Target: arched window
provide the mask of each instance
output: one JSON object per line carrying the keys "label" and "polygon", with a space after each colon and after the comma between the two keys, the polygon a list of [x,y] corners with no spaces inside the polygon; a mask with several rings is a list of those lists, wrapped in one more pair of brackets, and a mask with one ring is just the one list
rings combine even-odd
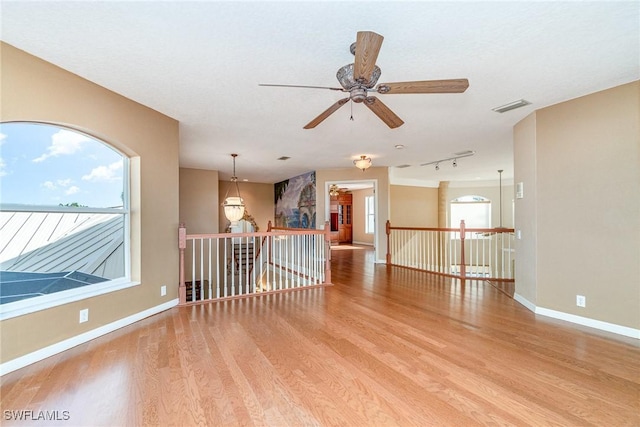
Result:
{"label": "arched window", "polygon": [[484,197],[473,195],[466,195],[452,200],[450,204],[450,217],[449,228],[459,228],[461,220],[464,220],[466,228],[491,228],[491,201]]}
{"label": "arched window", "polygon": [[39,123],[13,122],[0,124],[1,157],[0,162],[1,191],[0,216],[0,310],[6,319],[8,312],[24,313],[68,302],[130,285],[129,231],[129,165],[128,158],[107,144],[88,135],[71,129]]}

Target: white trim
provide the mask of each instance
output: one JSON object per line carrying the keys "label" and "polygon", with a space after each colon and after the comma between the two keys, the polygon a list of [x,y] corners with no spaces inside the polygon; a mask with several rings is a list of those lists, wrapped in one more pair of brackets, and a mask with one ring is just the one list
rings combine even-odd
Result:
{"label": "white trim", "polygon": [[535,313],[536,311],[536,306],[518,293],[514,293],[514,300],[515,300],[524,306],[529,310]]}
{"label": "white trim", "polygon": [[633,338],[640,339],[640,329],[636,329],[619,325],[593,319],[553,310],[541,307],[536,307],[536,313],[545,316],[550,317],[593,328]]}
{"label": "white trim", "polygon": [[4,375],[67,350],[74,347],[134,323],[138,321],[174,307],[178,305],[180,299],[175,299],[135,314],[78,335],[9,361],[0,364],[0,376]]}
{"label": "white trim", "polygon": [[81,300],[128,288],[139,285],[141,282],[132,282],[126,279],[115,279],[106,282],[102,282],[54,293],[26,299],[0,305],[0,321],[43,310]]}
{"label": "white trim", "polygon": [[514,299],[536,314],[561,320],[597,329],[636,339],[640,339],[640,329],[632,328],[598,320],[572,314],[549,309],[542,307],[538,307],[520,295],[516,293]]}
{"label": "white trim", "polygon": [[374,247],[374,244],[372,242],[368,242],[352,241],[352,244],[362,245],[365,246],[369,246]]}

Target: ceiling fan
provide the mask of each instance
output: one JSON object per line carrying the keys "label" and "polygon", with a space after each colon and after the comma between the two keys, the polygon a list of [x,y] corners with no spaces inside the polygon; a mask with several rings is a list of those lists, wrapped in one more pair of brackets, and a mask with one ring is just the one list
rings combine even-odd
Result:
{"label": "ceiling fan", "polygon": [[371,31],[357,32],[357,38],[355,43],[351,44],[350,51],[355,57],[354,63],[346,65],[338,70],[336,76],[342,87],[333,87],[269,84],[258,84],[263,86],[326,89],[344,92],[348,92],[349,96],[336,102],[318,116],[305,125],[303,129],[311,129],[315,127],[349,101],[357,103],[363,103],[391,128],[397,128],[404,123],[398,116],[375,96],[368,96],[368,92],[376,92],[380,94],[408,94],[431,93],[462,93],[469,87],[468,79],[458,79],[384,83],[379,84],[374,88],[381,74],[381,69],[375,65],[384,37]]}

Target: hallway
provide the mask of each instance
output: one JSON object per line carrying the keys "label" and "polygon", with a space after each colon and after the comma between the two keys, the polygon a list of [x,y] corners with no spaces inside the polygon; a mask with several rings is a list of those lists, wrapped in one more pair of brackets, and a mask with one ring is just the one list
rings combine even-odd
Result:
{"label": "hallway", "polygon": [[[415,271],[374,264],[372,250],[332,250],[332,275],[334,286],[172,309],[2,377],[3,426],[16,425],[114,426],[165,425],[375,426],[562,425],[632,426],[640,424],[640,343],[636,340],[536,316],[499,290],[481,281],[469,281],[462,286],[458,281]],[[30,422],[7,419],[5,411],[68,411],[69,420]]]}

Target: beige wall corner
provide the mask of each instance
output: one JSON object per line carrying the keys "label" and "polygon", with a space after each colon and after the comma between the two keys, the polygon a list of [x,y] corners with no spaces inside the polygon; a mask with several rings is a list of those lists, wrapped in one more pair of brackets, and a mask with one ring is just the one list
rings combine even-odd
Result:
{"label": "beige wall corner", "polygon": [[391,212],[390,217],[391,225],[401,227],[438,227],[438,212],[439,206],[438,197],[439,192],[438,188],[395,185],[390,185],[390,208]]}
{"label": "beige wall corner", "polygon": [[[515,127],[516,184],[524,181],[524,198],[516,201],[516,228],[522,228],[522,239],[518,244],[516,272],[517,289],[531,294],[530,283],[519,284],[518,279],[535,280],[535,304],[546,309],[629,328],[640,329],[640,262],[640,199],[637,192],[640,179],[640,82],[636,81],[539,110],[535,115],[535,121],[530,117]],[[586,296],[586,307],[576,307],[576,295]],[[535,273],[529,270],[524,277],[521,270],[530,268],[531,263],[535,263]]]}
{"label": "beige wall corner", "polygon": [[[515,250],[515,292],[532,304],[537,304],[537,225],[536,166],[536,113],[532,113],[514,126],[514,186],[521,182],[524,198],[515,198],[515,226],[516,231]],[[516,238],[520,232],[521,239]]]}
{"label": "beige wall corner", "polygon": [[[0,359],[3,363],[31,353],[167,303],[177,298],[178,278],[178,251],[177,247],[179,123],[175,120],[6,44],[2,43],[0,49],[2,68],[0,79],[1,91],[1,121],[30,121],[51,123],[83,131],[111,144],[132,158],[131,165],[131,218],[132,268],[133,278],[140,281],[140,285],[2,321],[1,327]],[[78,321],[79,309],[90,309],[89,321],[81,325]],[[161,285],[167,285],[167,296],[160,296]]]}
{"label": "beige wall corner", "polygon": [[180,168],[180,178],[179,217],[180,221],[185,223],[188,234],[213,234],[219,232],[219,219],[220,211],[218,175],[218,171],[184,168]]}

